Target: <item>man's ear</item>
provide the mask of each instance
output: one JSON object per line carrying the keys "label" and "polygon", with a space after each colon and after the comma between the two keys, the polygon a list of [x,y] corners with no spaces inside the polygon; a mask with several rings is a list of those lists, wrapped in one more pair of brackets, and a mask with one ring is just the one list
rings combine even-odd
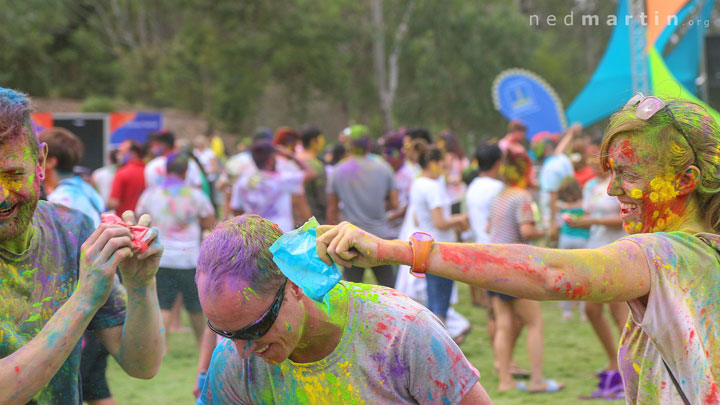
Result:
{"label": "man's ear", "polygon": [[681,173],[677,177],[677,191],[679,196],[683,196],[689,194],[695,190],[700,182],[701,178],[701,174],[699,169],[694,165],[690,165]]}
{"label": "man's ear", "polygon": [[[37,158],[37,173],[40,180],[44,180],[45,178],[46,165],[48,161],[47,155],[48,155],[48,144],[44,142],[39,145],[39,150]],[[54,169],[57,162],[57,158],[52,158],[52,167],[49,169]]]}
{"label": "man's ear", "polygon": [[300,299],[304,296],[305,296],[304,292],[301,287],[296,284],[290,280],[288,278],[288,285],[290,293],[298,299]]}

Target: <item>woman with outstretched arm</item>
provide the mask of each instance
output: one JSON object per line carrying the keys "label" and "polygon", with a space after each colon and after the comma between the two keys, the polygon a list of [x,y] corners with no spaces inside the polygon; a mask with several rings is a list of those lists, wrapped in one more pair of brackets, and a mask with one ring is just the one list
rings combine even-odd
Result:
{"label": "woman with outstretched arm", "polygon": [[717,385],[720,374],[720,234],[720,127],[703,107],[686,101],[636,95],[611,118],[601,148],[602,166],[612,174],[607,194],[619,198],[624,229],[632,235],[598,249],[561,250],[519,245],[495,245],[434,243],[428,234],[414,234],[410,242],[380,239],[348,223],[318,228],[318,254],[326,262],[367,267],[383,264],[406,264],[416,273],[426,272],[514,296],[535,300],[580,300],[598,302],[627,302],[632,312],[621,339],[618,357],[628,403],[720,403]]}

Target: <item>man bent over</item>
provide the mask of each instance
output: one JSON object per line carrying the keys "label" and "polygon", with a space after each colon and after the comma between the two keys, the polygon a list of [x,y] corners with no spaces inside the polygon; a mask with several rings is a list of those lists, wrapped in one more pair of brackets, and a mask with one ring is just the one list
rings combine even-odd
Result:
{"label": "man bent over", "polygon": [[197,270],[199,297],[210,328],[224,338],[214,352],[201,400],[208,404],[293,403],[305,404],[388,403],[491,403],[479,381],[479,373],[467,360],[440,322],[430,311],[393,289],[377,286],[340,282],[320,304],[304,294],[302,289],[284,276],[273,261],[269,248],[282,233],[275,224],[257,216],[242,216],[224,222],[203,242]]}

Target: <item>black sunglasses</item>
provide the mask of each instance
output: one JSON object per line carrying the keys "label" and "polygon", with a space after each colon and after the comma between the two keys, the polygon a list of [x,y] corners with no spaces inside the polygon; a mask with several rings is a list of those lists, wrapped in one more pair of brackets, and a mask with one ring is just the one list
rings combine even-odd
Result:
{"label": "black sunglasses", "polygon": [[287,283],[287,279],[286,279],[276,296],[273,302],[266,312],[255,322],[248,326],[235,332],[229,332],[217,329],[207,320],[208,327],[215,333],[225,338],[236,340],[255,340],[267,334],[278,317],[279,311],[284,298],[285,287]]}

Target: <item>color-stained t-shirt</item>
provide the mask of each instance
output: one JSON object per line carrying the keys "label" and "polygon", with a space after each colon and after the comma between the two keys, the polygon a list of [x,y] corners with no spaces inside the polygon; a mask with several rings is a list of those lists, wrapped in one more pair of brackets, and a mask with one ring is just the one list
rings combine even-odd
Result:
{"label": "color-stained t-shirt", "polygon": [[72,208],[79,210],[89,216],[93,222],[94,228],[99,227],[101,220],[101,215],[105,210],[105,204],[101,196],[93,187],[78,176],[73,176],[60,181],[59,185],[47,197],[48,201],[54,202]]}
{"label": "color-stained t-shirt", "polygon": [[720,326],[718,321],[720,303],[720,236],[711,234],[699,234],[695,236],[681,232],[663,233],[641,234],[625,238],[638,244],[645,254],[650,269],[651,285],[646,307],[640,300],[630,301],[631,314],[622,335],[618,357],[628,403],[651,404],[683,404],[663,363],[663,358],[678,381],[691,404],[720,404],[717,384],[720,377]]}
{"label": "color-stained t-shirt", "polygon": [[164,249],[160,262],[160,267],[176,269],[194,269],[197,265],[200,249],[202,229],[200,223],[200,219],[214,216],[215,212],[211,202],[202,190],[186,185],[180,178],[166,177],[161,184],[145,190],[139,199],[136,211],[137,215],[146,214],[151,214],[153,226],[158,228],[159,237],[163,244]]}
{"label": "color-stained t-shirt", "polygon": [[294,225],[291,196],[297,188],[302,188],[305,175],[303,171],[288,170],[274,171],[259,170],[239,178],[233,187],[230,206],[234,210],[241,210],[248,214],[256,214],[277,224],[284,233],[294,229]]}
{"label": "color-stained t-shirt", "polygon": [[488,218],[490,243],[497,244],[523,243],[524,241],[520,233],[520,225],[527,223],[534,223],[534,217],[532,207],[533,202],[531,194],[526,190],[514,187],[506,187],[494,198],[490,205],[490,213]]}
{"label": "color-stained t-shirt", "polygon": [[[0,359],[9,356],[33,339],[61,306],[65,303],[75,290],[78,277],[80,247],[94,229],[90,218],[80,212],[54,203],[39,201],[31,225],[37,228],[28,251],[18,255],[0,248],[0,346]],[[80,403],[79,370],[81,347],[79,340],[75,348],[50,382],[34,398],[30,403],[63,405]],[[98,311],[88,326],[88,330],[98,330],[124,323],[126,308],[126,294],[116,277],[116,282],[106,303]]]}
{"label": "color-stained t-shirt", "polygon": [[384,160],[376,155],[369,154],[365,156],[350,156],[340,162],[333,171],[329,180],[330,193],[337,196],[341,205],[341,211],[343,219],[375,235],[385,238],[391,238],[395,237],[387,218],[386,203],[389,193],[396,188],[393,170]]}
{"label": "color-stained t-shirt", "polygon": [[385,404],[399,403],[457,404],[478,381],[479,373],[468,361],[437,318],[428,310],[399,292],[385,287],[341,282],[330,293],[330,307],[344,301],[348,304],[348,317],[340,343],[330,355],[317,362],[300,364],[287,360],[278,365],[269,364],[253,353],[248,359],[241,359],[232,341],[226,340],[215,349],[202,399],[207,404],[265,404],[282,403],[305,404]]}

